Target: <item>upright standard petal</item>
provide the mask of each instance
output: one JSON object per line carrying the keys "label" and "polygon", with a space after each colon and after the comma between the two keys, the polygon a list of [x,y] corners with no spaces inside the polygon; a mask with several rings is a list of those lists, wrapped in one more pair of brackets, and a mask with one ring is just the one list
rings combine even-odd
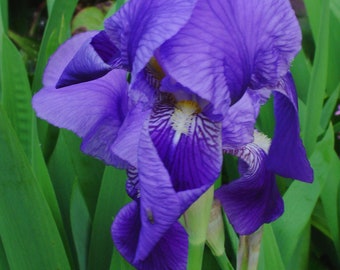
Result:
{"label": "upright standard petal", "polygon": [[276,185],[274,174],[266,169],[267,157],[265,151],[255,144],[251,143],[244,147],[236,149],[226,149],[227,153],[237,156],[241,158],[240,167],[241,178],[238,179],[216,190],[215,196],[220,200],[227,215],[236,232],[242,235],[247,235],[253,233],[262,225],[273,221],[283,214],[283,201]]}
{"label": "upright standard petal", "polygon": [[132,202],[124,207],[117,215],[111,228],[112,237],[115,245],[124,258],[130,263],[140,270],[170,270],[175,269],[182,270],[186,269],[188,249],[188,238],[184,228],[176,221],[165,233],[155,246],[148,256],[143,260],[134,261],[139,239],[139,235],[141,228],[141,224],[139,204],[136,202]]}
{"label": "upright standard petal", "polygon": [[298,23],[288,0],[218,0],[214,1],[198,0],[192,16],[189,21],[181,31],[163,45],[160,50],[161,63],[174,79],[190,89],[194,89],[199,96],[213,102],[217,108],[227,97],[225,93],[229,90],[232,103],[236,102],[248,88],[258,89],[264,86],[275,84],[279,78],[286,73],[293,58],[300,48],[301,35]]}
{"label": "upright standard petal", "polygon": [[46,88],[46,86],[51,86],[55,87],[63,72],[65,68],[83,45],[91,40],[91,38],[95,36],[98,32],[96,31],[90,31],[88,32],[80,33],[74,36],[61,45],[56,51],[50,58],[44,72],[43,79],[43,84]]}
{"label": "upright standard petal", "polygon": [[300,136],[300,130],[298,114],[296,91],[293,79],[289,72],[280,82],[274,94],[274,106],[276,122],[273,140],[269,151],[268,164],[268,168],[274,172],[288,178],[292,178],[307,182],[313,182],[313,171],[307,158],[306,152],[302,143]]}
{"label": "upright standard petal", "polygon": [[116,14],[105,21],[105,30],[113,43],[121,52],[122,56],[122,63],[128,67],[135,74],[139,73],[146,65],[156,50],[163,42],[171,37],[178,32],[190,17],[195,4],[197,0],[173,0],[175,1],[160,0],[156,1],[152,0],[129,0]]}
{"label": "upright standard petal", "polygon": [[104,160],[110,164],[115,164],[116,159],[109,150],[110,146],[116,138],[119,129],[122,124],[127,112],[127,91],[126,72],[124,71],[116,70],[97,80],[57,89],[53,87],[45,87],[36,94],[33,98],[33,106],[38,116],[59,127],[71,130],[84,139],[82,149],[87,153],[95,156]]}

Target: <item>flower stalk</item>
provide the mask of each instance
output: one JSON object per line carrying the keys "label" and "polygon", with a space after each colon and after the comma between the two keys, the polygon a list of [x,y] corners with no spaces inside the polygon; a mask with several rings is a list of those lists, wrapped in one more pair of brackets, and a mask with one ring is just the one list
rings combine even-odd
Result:
{"label": "flower stalk", "polygon": [[240,236],[240,241],[238,253],[237,258],[237,270],[255,270],[257,269],[260,250],[262,235],[263,231],[263,227],[261,226],[257,231],[250,235],[244,235]]}
{"label": "flower stalk", "polygon": [[210,216],[210,210],[211,210],[214,192],[214,186],[212,186],[186,211],[184,215],[184,219],[185,227],[189,236],[189,244],[188,263],[187,270],[192,270],[201,269],[202,265],[205,243],[207,238],[207,234]]}
{"label": "flower stalk", "polygon": [[220,201],[218,199],[214,199],[213,204],[211,209],[209,226],[208,227],[207,240],[206,242],[215,258],[219,265],[222,270],[229,270],[234,269],[230,262],[225,252],[225,239],[224,224],[222,216],[221,205]]}

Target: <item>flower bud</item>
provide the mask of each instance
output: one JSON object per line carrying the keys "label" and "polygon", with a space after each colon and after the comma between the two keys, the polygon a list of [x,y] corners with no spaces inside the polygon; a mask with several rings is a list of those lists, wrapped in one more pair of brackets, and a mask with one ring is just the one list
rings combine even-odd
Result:
{"label": "flower bud", "polygon": [[214,256],[220,256],[224,254],[225,252],[225,246],[224,248],[225,239],[224,226],[221,209],[221,204],[219,200],[215,199],[212,206],[210,214],[210,221],[208,227],[207,239],[207,243],[211,250]]}

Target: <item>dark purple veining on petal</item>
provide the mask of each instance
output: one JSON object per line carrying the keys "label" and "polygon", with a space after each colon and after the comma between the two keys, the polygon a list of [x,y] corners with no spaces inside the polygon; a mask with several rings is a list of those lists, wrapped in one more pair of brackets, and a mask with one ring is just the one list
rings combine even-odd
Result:
{"label": "dark purple veining on petal", "polygon": [[276,185],[274,174],[267,169],[267,155],[258,145],[251,143],[244,147],[237,149],[226,149],[227,153],[237,156],[241,159],[239,168],[241,177],[229,184],[223,186],[216,191],[215,195],[220,200],[227,215],[236,232],[242,235],[247,235],[253,233],[262,225],[273,221],[283,214],[283,201]]}
{"label": "dark purple veining on petal", "polygon": [[128,176],[126,183],[126,191],[130,198],[131,198],[136,201],[140,199],[140,186],[139,182],[138,173],[137,169],[134,167],[130,167],[127,171],[127,178]]}
{"label": "dark purple veining on petal", "polygon": [[[201,113],[195,113],[192,115],[186,115],[185,108],[178,108],[172,104],[157,104],[154,109],[149,121],[149,129],[152,140],[163,162],[170,174],[175,190],[179,191],[196,188],[206,184],[213,183],[217,178],[219,174],[222,160],[221,143],[221,127],[219,123],[214,123]],[[183,106],[192,106],[184,104]]]}

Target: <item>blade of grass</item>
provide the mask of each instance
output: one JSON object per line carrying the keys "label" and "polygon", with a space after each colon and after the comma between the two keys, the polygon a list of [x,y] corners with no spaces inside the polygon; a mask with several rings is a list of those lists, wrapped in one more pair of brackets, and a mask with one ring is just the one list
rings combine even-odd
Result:
{"label": "blade of grass", "polygon": [[52,53],[56,50],[59,45],[67,39],[70,35],[70,25],[74,9],[77,3],[77,0],[59,0],[54,3],[52,8],[51,13],[47,22],[44,34],[41,44],[37,62],[35,74],[33,83],[32,87],[32,91],[35,92],[42,87],[42,79],[43,71],[46,65],[48,59]]}
{"label": "blade of grass", "polygon": [[8,4],[7,0],[0,0],[0,34],[5,33],[8,31]]}
{"label": "blade of grass", "polygon": [[340,84],[339,82],[338,86],[333,92],[330,97],[325,104],[322,112],[321,119],[321,128],[325,131],[330,121],[332,116],[333,116],[334,110],[337,104],[339,96],[340,90]]}
{"label": "blade of grass", "polygon": [[0,269],[5,270],[10,270],[10,267],[8,263],[7,258],[2,242],[1,237],[0,238]]}
{"label": "blade of grass", "polygon": [[[73,13],[78,0],[57,0],[53,5],[51,13],[47,22],[40,48],[32,85],[32,92],[34,93],[40,89],[42,85],[42,78],[45,67],[49,57],[57,48],[64,41],[70,36],[70,26]],[[50,154],[51,154],[55,145],[55,138],[57,134],[56,130],[52,128],[44,121],[38,121],[38,134],[44,155],[48,159]]]}
{"label": "blade of grass", "polygon": [[[319,41],[320,30],[319,32],[320,26],[320,22],[322,22],[321,16],[322,4],[323,1],[308,0],[304,0],[304,4],[306,8],[308,16],[309,23],[312,31],[313,36],[315,43],[318,39]],[[329,7],[329,3],[328,1],[328,5]]]}
{"label": "blade of grass", "polygon": [[322,3],[322,12],[321,21],[319,29],[319,34],[316,46],[316,51],[309,86],[307,100],[307,108],[305,122],[302,130],[303,136],[302,136],[307,153],[310,156],[314,149],[317,140],[318,132],[318,125],[320,122],[323,102],[324,98],[327,79],[328,53],[329,25],[329,0],[324,0]]}
{"label": "blade of grass", "polygon": [[116,11],[120,9],[120,7],[127,1],[123,0],[116,0],[114,4],[107,13],[105,17],[106,18],[107,18],[113,15]]}
{"label": "blade of grass", "polygon": [[51,15],[52,10],[55,0],[47,0],[47,3],[48,15]]}
{"label": "blade of grass", "polygon": [[271,269],[280,270],[284,270],[285,268],[281,258],[281,254],[275,238],[275,237],[271,224],[265,224],[263,230],[262,242],[261,244],[259,261],[258,270],[264,270]]}
{"label": "blade of grass", "polygon": [[9,264],[11,269],[70,269],[69,263],[57,227],[47,203],[39,185],[34,175],[30,164],[22,148],[5,112],[0,105],[0,154],[0,169],[1,173],[0,178],[0,233]]}
{"label": "blade of grass", "polygon": [[81,188],[77,179],[74,183],[71,197],[70,212],[70,217],[73,236],[77,253],[79,269],[82,270],[86,270],[87,258],[88,252],[89,238],[91,226],[91,220],[90,215],[85,202],[84,197],[81,191]]}
{"label": "blade of grass", "polygon": [[58,136],[62,136],[65,144],[65,149],[64,154],[68,154],[72,163],[74,174],[78,180],[79,186],[83,195],[91,218],[94,216],[97,201],[105,166],[102,162],[90,156],[84,154],[80,151],[81,139],[71,132],[67,130],[61,130]]}
{"label": "blade of grass", "polygon": [[2,68],[0,76],[1,80],[2,96],[1,100],[4,108],[15,130],[29,160],[32,160],[32,140],[33,140],[32,136],[33,132],[32,127],[33,111],[31,105],[31,96],[30,87],[25,67],[20,54],[6,35],[2,35],[2,46],[3,54],[1,60],[1,66],[7,68]]}
{"label": "blade of grass", "polygon": [[338,1],[331,0],[331,6],[330,4],[331,11],[330,15],[329,32],[329,57],[328,70],[331,72],[328,72],[327,85],[327,92],[330,96],[335,89],[340,81],[340,49],[339,51],[340,45],[340,2]]}
{"label": "blade of grass", "polygon": [[295,58],[292,64],[291,69],[292,74],[294,78],[294,80],[298,94],[298,97],[305,103],[306,103],[308,92],[308,84],[305,83],[310,81],[311,71],[311,66],[306,58],[306,56],[302,49]]}
{"label": "blade of grass", "polygon": [[123,206],[130,200],[125,191],[125,185],[126,175],[125,171],[116,169],[112,167],[107,166],[105,170],[98,199],[95,215],[93,222],[89,254],[88,263],[88,270],[103,269],[109,269],[113,248],[113,244],[110,232],[111,225],[114,217]]}
{"label": "blade of grass", "polygon": [[1,66],[7,68],[2,68],[0,71],[2,94],[2,102],[5,110],[9,117],[27,157],[31,163],[36,177],[43,191],[45,197],[49,205],[60,232],[64,238],[64,230],[59,209],[55,195],[41,151],[37,136],[36,124],[31,105],[31,92],[29,82],[27,76],[26,69],[20,54],[7,36],[3,34],[0,38],[2,45],[0,49],[6,52],[0,60]]}
{"label": "blade of grass", "polygon": [[306,229],[310,225],[310,221],[314,208],[324,186],[326,181],[329,179],[331,154],[333,147],[332,143],[334,134],[332,128],[329,128],[325,136],[317,145],[311,159],[311,164],[314,169],[314,183],[309,185],[295,180],[290,186],[284,196],[285,210],[284,214],[276,221],[272,224],[279,248],[282,253],[282,259],[287,270],[288,269],[294,269],[294,263],[297,259],[295,255],[297,248],[300,244],[309,245],[309,243],[301,243],[303,237]]}
{"label": "blade of grass", "polygon": [[[340,228],[339,215],[340,211],[339,202],[339,193],[338,193],[340,186],[340,162],[337,153],[332,149],[329,154],[330,156],[328,162],[329,164],[328,179],[323,190],[321,194],[321,201],[323,206],[324,212],[329,230],[335,247],[338,255],[338,259],[340,262]],[[331,145],[334,145],[334,136],[333,141]]]}

